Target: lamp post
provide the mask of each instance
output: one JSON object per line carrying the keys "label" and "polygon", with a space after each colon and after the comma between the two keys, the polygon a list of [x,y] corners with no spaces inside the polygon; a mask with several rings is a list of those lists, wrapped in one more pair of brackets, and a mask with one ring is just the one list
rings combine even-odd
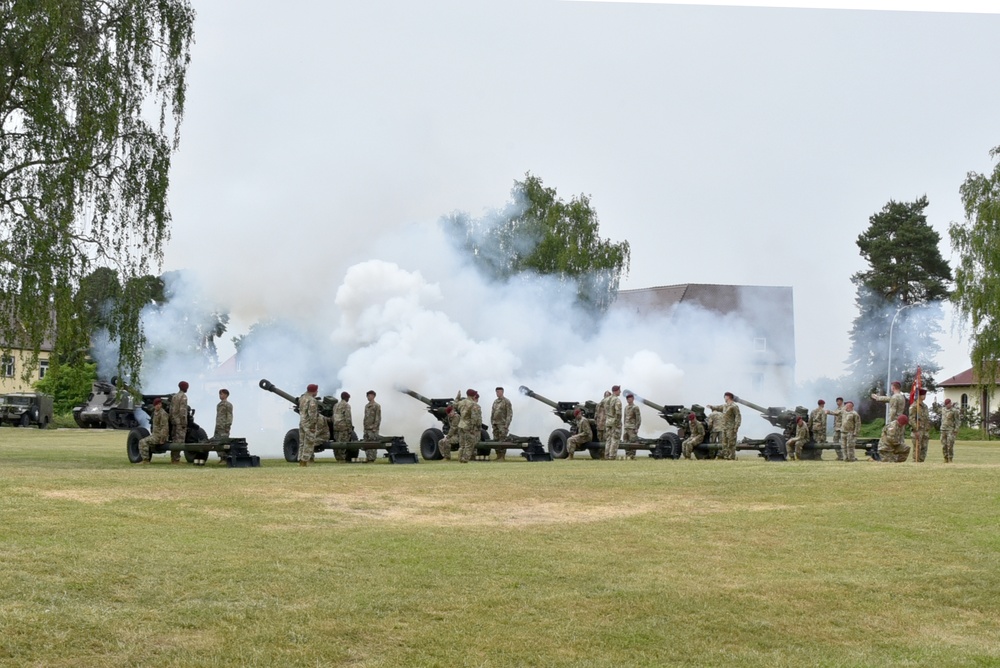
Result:
{"label": "lamp post", "polygon": [[[897,309],[892,319],[889,330],[888,345],[888,356],[886,390],[887,395],[891,395],[891,372],[892,346],[892,336],[894,325],[898,316],[902,311],[915,305],[916,304],[906,304]],[[889,410],[889,406],[887,403],[886,408],[885,422],[888,423]]]}

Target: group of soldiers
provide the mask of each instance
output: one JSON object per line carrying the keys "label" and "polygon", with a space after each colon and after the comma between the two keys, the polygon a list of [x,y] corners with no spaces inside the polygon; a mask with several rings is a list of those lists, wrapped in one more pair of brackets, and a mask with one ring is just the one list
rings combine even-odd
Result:
{"label": "group of soldiers", "polygon": [[[140,464],[149,464],[151,459],[151,447],[172,442],[185,443],[187,435],[189,409],[187,393],[190,383],[181,380],[178,384],[178,391],[169,398],[169,414],[162,406],[162,399],[158,397],[154,399],[152,421],[150,435],[139,440]],[[233,407],[229,399],[230,393],[228,389],[219,389],[219,401],[217,405],[215,429],[212,440],[229,439],[233,418]],[[170,450],[171,464],[180,464],[180,450]],[[228,464],[227,456],[220,450],[220,465]]]}
{"label": "group of soldiers", "polygon": [[[931,426],[929,410],[925,402],[926,389],[920,388],[907,413],[906,402],[899,380],[891,384],[890,396],[872,394],[872,400],[888,404],[888,413],[885,426],[880,439],[879,452],[882,461],[893,462],[902,462],[907,460],[911,450],[910,446],[905,443],[905,431],[908,424],[911,431],[914,461],[919,462],[925,461],[928,449],[929,435]],[[941,423],[940,430],[944,463],[953,463],[955,438],[959,423],[959,412],[950,399],[945,399],[941,414]]]}
{"label": "group of soldiers", "polygon": [[[455,402],[445,409],[448,421],[448,433],[438,442],[438,449],[444,459],[451,460],[453,449],[458,446],[459,463],[467,463],[472,460],[482,437],[482,411],[479,405],[479,393],[471,388],[466,390],[464,399],[461,392],[457,393]],[[513,415],[513,407],[502,386],[495,387],[496,398],[491,408],[491,425],[494,442],[504,443],[509,436],[509,430]],[[501,446],[496,448],[497,461],[505,461],[507,448]]]}
{"label": "group of soldiers", "polygon": [[[305,393],[298,398],[299,422],[299,443],[298,458],[299,466],[304,467],[314,462],[316,446],[322,441],[329,439],[331,425],[333,440],[340,442],[356,442],[349,392],[341,392],[340,400],[334,407],[332,417],[332,425],[320,411],[316,398],[318,393],[318,384],[309,384]],[[366,393],[367,402],[364,407],[363,426],[363,442],[373,442],[378,440],[381,423],[381,406],[375,401],[376,393],[373,389]],[[376,448],[365,448],[365,463],[372,463],[376,461],[377,452]],[[335,456],[338,461],[344,461],[348,455],[344,449],[335,449]]]}

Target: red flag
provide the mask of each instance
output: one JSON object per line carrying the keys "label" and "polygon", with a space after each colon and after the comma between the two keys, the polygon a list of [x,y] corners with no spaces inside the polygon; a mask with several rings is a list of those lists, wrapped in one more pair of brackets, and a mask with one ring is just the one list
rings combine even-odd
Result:
{"label": "red flag", "polygon": [[919,393],[922,386],[922,374],[921,367],[918,366],[916,372],[910,395],[910,404],[914,403],[915,399],[919,401]]}

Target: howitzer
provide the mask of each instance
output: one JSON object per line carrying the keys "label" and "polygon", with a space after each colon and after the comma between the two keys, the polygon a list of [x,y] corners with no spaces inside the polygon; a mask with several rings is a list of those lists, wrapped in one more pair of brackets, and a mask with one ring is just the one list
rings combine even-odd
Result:
{"label": "howitzer", "polygon": [[[420,444],[421,456],[426,460],[440,460],[443,456],[439,448],[440,441],[448,436],[452,427],[448,412],[449,407],[455,407],[458,398],[429,398],[407,388],[399,388],[399,391],[420,401],[427,406],[427,411],[441,423],[441,428],[432,427],[424,430],[421,435]],[[537,437],[522,437],[510,435],[503,441],[492,441],[486,424],[481,424],[480,443],[477,444],[475,457],[488,460],[491,449],[521,449],[523,457],[528,461],[551,461],[551,456],[545,451]]]}
{"label": "howitzer", "polygon": [[[686,438],[689,422],[688,416],[693,413],[704,428],[706,436],[702,443],[693,448],[693,455],[699,459],[705,459],[713,457],[718,448],[717,444],[713,444],[709,442],[710,429],[708,425],[704,407],[697,404],[687,407],[683,405],[661,405],[642,397],[636,393],[626,390],[626,394],[631,393],[645,405],[656,410],[659,416],[672,426],[678,429],[677,433],[666,432],[660,436],[660,441],[666,441],[669,445],[663,448],[663,452],[661,456],[676,459],[680,457],[682,453],[681,445],[684,438]],[[653,451],[652,456],[656,457],[658,453]]]}

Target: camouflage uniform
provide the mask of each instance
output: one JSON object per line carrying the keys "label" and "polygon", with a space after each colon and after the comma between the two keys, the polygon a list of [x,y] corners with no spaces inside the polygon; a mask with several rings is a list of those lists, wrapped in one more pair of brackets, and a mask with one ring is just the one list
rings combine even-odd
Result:
{"label": "camouflage uniform", "polygon": [[910,448],[905,442],[904,433],[904,426],[895,421],[886,425],[883,429],[879,444],[879,450],[880,458],[882,462],[894,463],[905,462],[909,454]]}
{"label": "camouflage uniform", "polygon": [[942,409],[941,418],[941,438],[943,454],[945,463],[949,463],[953,462],[955,437],[959,421],[959,411],[953,404]]}
{"label": "camouflage uniform", "polygon": [[[363,440],[368,441],[377,441],[380,437],[379,433],[381,420],[381,405],[374,401],[369,401],[364,408],[363,426],[364,434]],[[377,459],[377,450],[370,448],[365,450],[366,457],[366,461],[373,462]]]}
{"label": "camouflage uniform", "polygon": [[613,460],[617,458],[617,452],[621,437],[622,423],[622,405],[618,396],[613,394],[605,400],[606,420],[605,430],[606,440],[606,459]]}
{"label": "camouflage uniform", "polygon": [[[637,441],[637,432],[641,425],[641,414],[639,406],[634,403],[624,407],[624,439],[625,443],[633,443]],[[636,449],[626,447],[625,452],[628,459],[635,459]]]}
{"label": "camouflage uniform", "polygon": [[321,417],[319,413],[317,401],[314,396],[306,392],[298,398],[299,416],[299,450],[298,457],[300,463],[307,463],[313,460],[315,447],[319,439],[318,433]]}
{"label": "camouflage uniform", "polygon": [[853,410],[839,409],[841,413],[841,432],[843,439],[842,448],[844,461],[851,462],[857,461],[855,453],[856,442],[860,433],[861,421],[860,415]]}
{"label": "camouflage uniform", "polygon": [[141,439],[138,445],[141,458],[144,462],[149,462],[151,458],[150,446],[157,445],[161,445],[167,443],[169,438],[169,418],[167,412],[163,409],[161,405],[156,405],[153,416],[152,425],[152,431],[150,435]]}
{"label": "camouflage uniform", "polygon": [[[188,420],[188,402],[186,393],[183,391],[179,391],[170,398],[170,413],[171,437],[174,442],[185,443],[186,439]],[[171,462],[180,462],[180,451],[173,450],[171,453]]]}
{"label": "camouflage uniform", "polygon": [[715,406],[709,405],[707,407],[713,410],[721,411],[721,441],[722,447],[718,458],[730,460],[736,460],[736,445],[738,430],[741,425],[741,414],[738,406],[734,401],[726,404]]}
{"label": "camouflage uniform", "polygon": [[808,443],[810,439],[810,435],[808,426],[804,420],[798,423],[795,436],[786,442],[786,452],[790,460],[801,460],[802,449],[804,445]]}
{"label": "camouflage uniform", "polygon": [[817,443],[827,443],[827,419],[826,410],[824,406],[819,406],[811,412],[809,418],[809,426],[813,440]]}
{"label": "camouflage uniform", "polygon": [[719,408],[714,407],[706,420],[709,431],[709,443],[721,443],[722,423],[722,414]]}
{"label": "camouflage uniform", "polygon": [[923,400],[916,401],[910,406],[909,413],[909,422],[913,444],[914,461],[921,462],[925,461],[928,449],[930,424],[928,408]]}
{"label": "camouflage uniform", "polygon": [[[494,441],[502,442],[508,438],[509,429],[512,419],[513,410],[510,400],[505,397],[497,397],[493,403],[491,413],[492,433]],[[497,460],[505,460],[506,448],[496,448]]]}
{"label": "camouflage uniform", "polygon": [[460,449],[459,458],[461,463],[468,463],[475,455],[477,446],[481,439],[482,417],[481,408],[478,403],[471,399],[466,399],[460,402],[460,409],[459,435]]}
{"label": "camouflage uniform", "polygon": [[606,405],[607,397],[603,397],[601,401],[598,402],[595,412],[595,423],[597,431],[597,440],[602,443],[605,441],[606,421],[607,420]]}
{"label": "camouflage uniform", "polygon": [[[347,400],[342,399],[334,406],[333,419],[334,441],[347,443],[352,441],[353,423],[351,408]],[[335,458],[339,461],[346,461],[346,451],[342,450],[335,450]]]}
{"label": "camouflage uniform", "polygon": [[682,451],[685,459],[694,459],[693,448],[702,443],[705,437],[705,428],[698,419],[692,420],[688,420],[687,437],[682,443]]}
{"label": "camouflage uniform", "polygon": [[887,424],[894,422],[898,416],[904,414],[906,400],[901,392],[896,392],[890,396],[880,395],[872,395],[872,399],[875,401],[889,404],[889,414],[886,421]]}
{"label": "camouflage uniform", "polygon": [[[215,426],[215,431],[211,440],[224,440],[230,437],[231,426],[233,421],[233,408],[231,403],[226,399],[221,399],[217,405],[217,410]],[[227,458],[226,450],[220,445],[219,455],[220,463],[225,463]]]}
{"label": "camouflage uniform", "polygon": [[834,417],[834,438],[833,442],[836,447],[837,459],[844,460],[843,448],[842,429],[843,417],[846,410],[843,405],[838,405],[837,409],[827,412]]}
{"label": "camouflage uniform", "polygon": [[439,449],[444,459],[451,460],[451,452],[459,446],[459,433],[460,413],[453,405],[452,411],[448,415],[448,419],[449,427],[447,435],[439,441]]}
{"label": "camouflage uniform", "polygon": [[582,412],[577,421],[577,433],[567,440],[567,450],[569,459],[573,459],[575,452],[593,440],[593,434],[589,420]]}

